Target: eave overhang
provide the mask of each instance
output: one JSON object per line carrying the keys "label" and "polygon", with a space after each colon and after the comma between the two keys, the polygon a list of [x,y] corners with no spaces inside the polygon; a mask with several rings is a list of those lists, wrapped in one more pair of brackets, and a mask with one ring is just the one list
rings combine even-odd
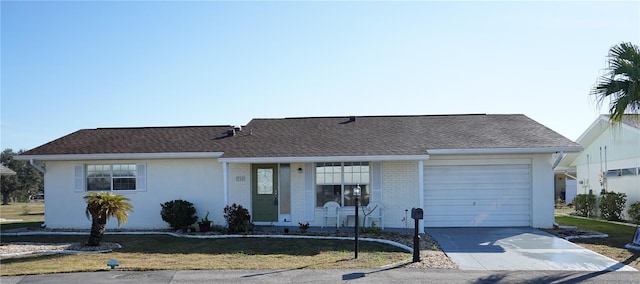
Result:
{"label": "eave overhang", "polygon": [[95,154],[63,154],[41,155],[17,155],[13,157],[17,160],[29,160],[52,161],[64,161],[87,160],[128,160],[151,159],[197,159],[218,158],[222,156],[223,152],[170,152],[166,153],[117,153]]}

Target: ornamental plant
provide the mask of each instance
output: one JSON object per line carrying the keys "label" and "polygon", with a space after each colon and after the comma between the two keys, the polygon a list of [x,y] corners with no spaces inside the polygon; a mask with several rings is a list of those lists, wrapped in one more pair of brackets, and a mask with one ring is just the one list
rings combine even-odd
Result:
{"label": "ornamental plant", "polygon": [[627,212],[628,216],[631,218],[632,222],[636,224],[640,224],[640,201],[637,201],[630,205],[630,207]]}
{"label": "ornamental plant", "polygon": [[574,201],[576,213],[579,216],[586,217],[590,217],[594,215],[594,210],[596,207],[596,196],[592,194],[579,194],[575,197]]}
{"label": "ornamental plant", "polygon": [[626,193],[619,193],[603,191],[600,195],[600,199],[599,208],[601,217],[606,220],[611,221],[621,221],[623,218],[623,213],[627,199]]}
{"label": "ornamental plant", "polygon": [[191,202],[181,199],[170,201],[161,204],[161,215],[162,219],[170,225],[174,229],[179,229],[188,227],[192,225],[197,222],[198,218],[195,214],[196,214],[196,210]]}
{"label": "ornamental plant", "polygon": [[231,205],[227,205],[224,209],[224,217],[227,223],[229,233],[246,233],[253,230],[254,225],[251,221],[251,216],[248,210],[241,205],[235,203]]}

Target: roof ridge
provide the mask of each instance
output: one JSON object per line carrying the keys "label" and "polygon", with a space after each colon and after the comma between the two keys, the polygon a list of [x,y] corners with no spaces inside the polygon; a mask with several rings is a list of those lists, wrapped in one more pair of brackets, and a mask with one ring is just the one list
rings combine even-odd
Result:
{"label": "roof ridge", "polygon": [[100,130],[119,129],[157,129],[178,128],[203,128],[218,127],[222,128],[223,127],[235,127],[231,125],[195,125],[191,126],[185,125],[183,126],[141,126],[135,127],[137,126],[127,127],[100,127],[96,128],[84,129],[85,130]]}

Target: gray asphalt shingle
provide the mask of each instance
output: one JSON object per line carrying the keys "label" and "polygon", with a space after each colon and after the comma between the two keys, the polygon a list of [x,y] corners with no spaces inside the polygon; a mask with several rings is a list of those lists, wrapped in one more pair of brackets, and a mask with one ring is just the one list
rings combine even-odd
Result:
{"label": "gray asphalt shingle", "polygon": [[80,130],[31,150],[22,155],[85,154],[124,153],[205,152],[224,152],[224,158],[269,157],[360,156],[383,155],[425,155],[428,149],[464,149],[581,147],[576,143],[521,114],[505,115],[477,115],[377,116],[357,116],[352,122],[350,117],[319,117],[268,119],[254,119],[233,136],[226,135],[231,126],[153,127],[131,128],[104,128]]}

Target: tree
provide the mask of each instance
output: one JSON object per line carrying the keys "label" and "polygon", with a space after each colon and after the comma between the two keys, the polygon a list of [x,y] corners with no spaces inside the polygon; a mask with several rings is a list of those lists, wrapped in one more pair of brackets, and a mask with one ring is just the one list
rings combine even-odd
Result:
{"label": "tree", "polygon": [[610,121],[616,123],[620,123],[625,112],[632,113],[640,113],[640,50],[637,46],[630,43],[621,43],[610,48],[608,56],[609,63],[606,74],[598,79],[596,86],[593,87],[591,94],[595,96],[598,106],[601,106],[606,98],[610,99],[609,107]]}
{"label": "tree", "polygon": [[115,218],[118,223],[118,227],[127,222],[128,214],[133,211],[133,206],[129,203],[130,199],[121,195],[105,192],[92,192],[84,196],[87,206],[85,213],[87,217],[92,220],[91,230],[87,245],[92,246],[98,246],[100,243],[104,233],[106,224],[109,218]]}
{"label": "tree", "polygon": [[[14,156],[22,153],[25,151],[21,150],[16,154],[12,149],[5,149],[1,154],[0,160],[2,164],[16,172],[18,174],[11,176],[1,176],[0,192],[2,195],[2,204],[5,205],[9,203],[11,197],[15,198],[20,197],[26,199],[31,195],[44,190],[43,181],[43,174],[37,170],[26,161],[15,160]],[[44,164],[39,166],[44,168]]]}

